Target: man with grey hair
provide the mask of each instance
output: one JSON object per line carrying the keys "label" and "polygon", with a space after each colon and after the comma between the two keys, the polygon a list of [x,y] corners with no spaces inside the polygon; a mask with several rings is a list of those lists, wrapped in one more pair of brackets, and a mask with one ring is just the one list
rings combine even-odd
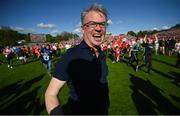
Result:
{"label": "man with grey hair", "polygon": [[[81,17],[82,26],[83,40],[80,44],[74,47],[69,49],[55,66],[55,71],[53,77],[50,82],[45,94],[45,99],[46,107],[48,114],[52,115],[59,114],[86,114],[90,115],[95,114],[99,115],[100,114],[108,114],[109,100],[108,78],[107,80],[108,72],[108,68],[106,62],[105,57],[100,48],[100,46],[104,39],[106,31],[107,25],[107,12],[105,8],[101,5],[97,4],[94,4],[82,12]],[[68,102],[70,106],[70,111],[68,111],[63,107],[59,101],[58,96],[59,91],[63,86],[67,82],[70,92],[70,96]]]}

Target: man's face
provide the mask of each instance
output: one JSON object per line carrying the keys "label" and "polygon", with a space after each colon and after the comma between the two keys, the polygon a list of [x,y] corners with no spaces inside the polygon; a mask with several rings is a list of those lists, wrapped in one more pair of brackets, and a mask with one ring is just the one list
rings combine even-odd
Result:
{"label": "man's face", "polygon": [[106,19],[104,15],[102,13],[94,11],[91,11],[87,13],[84,18],[84,23],[82,28],[83,32],[84,39],[87,44],[91,47],[95,47],[101,45],[102,42],[104,38],[106,30],[107,22],[106,24]]}

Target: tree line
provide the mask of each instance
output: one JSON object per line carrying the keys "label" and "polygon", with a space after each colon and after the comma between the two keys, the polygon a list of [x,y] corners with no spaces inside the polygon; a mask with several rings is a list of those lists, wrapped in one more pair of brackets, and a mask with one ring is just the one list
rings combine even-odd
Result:
{"label": "tree line", "polygon": [[167,29],[157,30],[153,30],[145,31],[147,30],[143,31],[140,31],[136,33],[137,32],[132,31],[128,31],[127,35],[130,35],[136,37],[144,37],[147,33],[147,35],[151,35],[156,33],[170,30],[180,30],[180,24],[175,24],[177,25],[170,27],[172,28]]}
{"label": "tree line", "polygon": [[[30,35],[30,33],[26,34],[18,33],[20,32],[10,29],[0,29],[0,46],[15,46],[20,44],[18,42],[22,40],[25,40],[25,43],[22,44],[26,44],[30,42],[31,42]],[[77,38],[80,37],[76,34],[67,32],[64,32],[56,36],[55,37],[49,34],[46,34],[46,42],[52,42],[50,43],[54,42],[65,41],[73,38]]]}
{"label": "tree line", "polygon": [[[18,45],[18,41],[25,40],[25,43],[23,44],[26,44],[30,42],[31,42],[30,35],[30,33],[26,34],[19,33],[18,31],[13,30],[9,28],[1,28],[0,31],[0,46],[8,46],[6,45],[11,46]],[[65,41],[70,39],[77,38],[80,36],[78,35],[73,33],[67,32],[63,32],[60,34],[55,36],[55,37],[49,34],[46,34],[46,42],[52,42],[50,43],[54,42]],[[154,30],[148,31],[144,30],[146,31],[140,31],[136,33],[137,32],[132,31],[128,31],[127,34],[128,35],[129,35],[137,37],[144,37],[147,33],[147,35],[151,35],[162,31],[167,31],[165,30],[159,30],[161,31]],[[176,24],[176,25],[166,30],[176,29],[180,29],[180,24]]]}

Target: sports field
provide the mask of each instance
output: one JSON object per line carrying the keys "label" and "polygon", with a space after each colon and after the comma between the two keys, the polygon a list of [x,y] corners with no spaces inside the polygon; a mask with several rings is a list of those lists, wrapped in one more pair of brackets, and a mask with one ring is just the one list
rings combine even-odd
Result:
{"label": "sports field", "polygon": [[[127,65],[127,60],[121,60],[121,62],[113,64],[109,58],[107,58],[107,62],[109,69],[109,74],[108,78],[109,82],[110,98],[110,103],[109,114],[118,114],[123,115],[136,114],[134,115],[143,114],[180,114],[180,68],[174,67],[176,60],[176,56],[167,57],[169,56],[156,55],[158,56],[153,56],[153,64],[151,73],[149,74],[146,73],[146,68],[142,67],[138,72],[135,72],[133,68]],[[31,62],[30,59],[27,64],[22,65],[20,61],[17,61],[13,69],[8,68],[6,64],[0,64],[0,114],[47,114],[45,109],[44,96],[45,91],[51,78],[47,73],[40,61]],[[61,100],[62,106],[65,106],[68,98],[68,89],[65,85],[60,96]],[[59,60],[57,57],[53,62],[53,64]],[[144,63],[141,60],[140,64]],[[3,60],[1,55],[0,59]]]}

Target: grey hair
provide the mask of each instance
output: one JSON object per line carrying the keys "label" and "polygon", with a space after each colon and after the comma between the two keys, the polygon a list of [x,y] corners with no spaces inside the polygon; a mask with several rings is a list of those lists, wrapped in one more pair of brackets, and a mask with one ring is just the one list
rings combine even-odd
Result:
{"label": "grey hair", "polygon": [[84,22],[84,18],[88,12],[92,11],[96,11],[101,13],[105,16],[106,20],[107,23],[108,17],[108,13],[105,7],[104,8],[101,4],[95,3],[93,4],[82,12],[81,15],[81,23],[83,26]]}

